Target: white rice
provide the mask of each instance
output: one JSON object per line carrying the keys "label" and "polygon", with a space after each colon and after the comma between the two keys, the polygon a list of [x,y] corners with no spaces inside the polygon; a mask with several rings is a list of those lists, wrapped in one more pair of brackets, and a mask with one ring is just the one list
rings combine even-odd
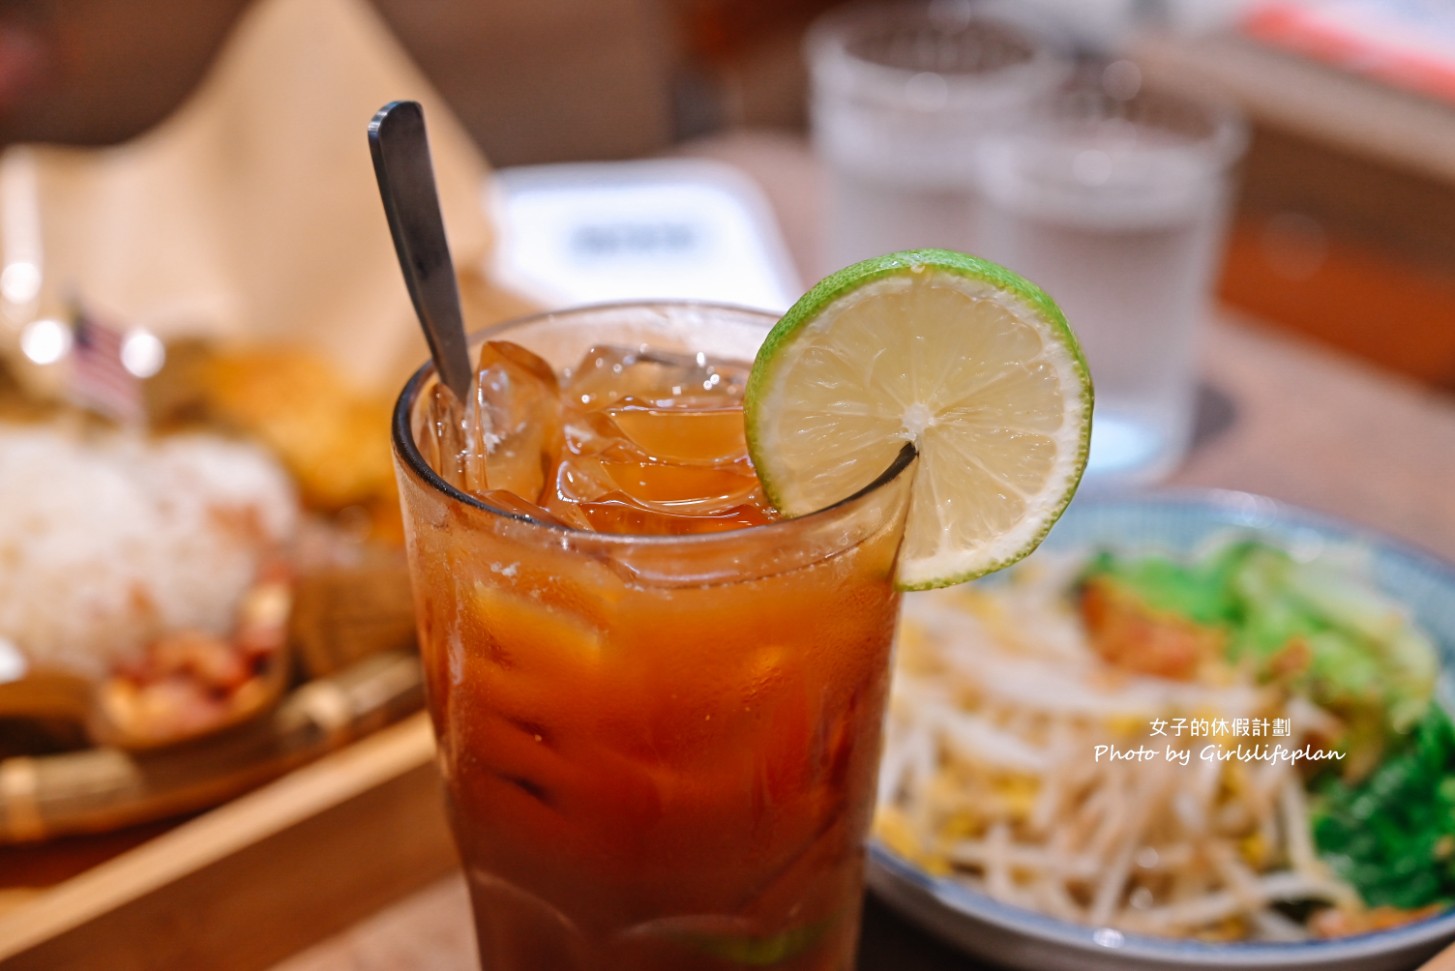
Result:
{"label": "white rice", "polygon": [[119,432],[84,432],[58,424],[0,424],[0,654],[8,642],[36,667],[60,667],[96,676],[135,656],[162,633],[186,628],[224,636],[233,628],[240,599],[254,581],[262,561],[294,532],[299,508],[290,478],[270,455],[254,445],[196,433],[153,439]]}

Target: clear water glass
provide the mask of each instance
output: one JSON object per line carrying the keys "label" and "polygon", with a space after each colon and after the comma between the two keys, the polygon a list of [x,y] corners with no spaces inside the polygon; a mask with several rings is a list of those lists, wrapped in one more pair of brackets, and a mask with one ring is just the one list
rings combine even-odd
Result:
{"label": "clear water glass", "polygon": [[1015,125],[990,134],[978,148],[982,201],[977,214],[981,254],[1035,280],[1059,303],[1080,338],[1095,380],[1097,397],[1086,488],[1112,488],[1153,483],[1175,470],[1189,448],[1197,396],[1196,339],[1207,312],[1221,252],[1234,168],[1246,142],[1244,123],[1232,107],[1210,96],[1148,87],[1135,64],[1120,60],[1079,75]]}
{"label": "clear water glass", "polygon": [[974,152],[987,133],[1023,115],[1031,104],[1065,79],[1071,69],[1051,31],[1012,5],[961,0],[925,1],[842,6],[819,19],[810,30],[806,46],[811,78],[811,122],[815,151],[825,164],[825,220],[820,275],[867,257],[899,249],[935,246],[975,252],[981,247],[976,234]]}

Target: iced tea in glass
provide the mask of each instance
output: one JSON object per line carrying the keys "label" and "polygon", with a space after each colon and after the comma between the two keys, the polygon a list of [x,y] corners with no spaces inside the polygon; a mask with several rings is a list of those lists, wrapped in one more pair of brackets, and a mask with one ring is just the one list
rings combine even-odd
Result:
{"label": "iced tea in glass", "polygon": [[774,318],[733,308],[690,303],[602,306],[530,318],[491,329],[474,342],[482,365],[476,395],[462,407],[423,368],[405,389],[395,415],[394,440],[427,687],[452,824],[468,879],[482,964],[491,971],[703,971],[739,968],[844,971],[853,965],[862,892],[862,844],[869,826],[898,601],[892,582],[908,501],[912,449],[858,494],[813,515],[780,520],[761,494],[744,445],[741,395],[747,364]]}

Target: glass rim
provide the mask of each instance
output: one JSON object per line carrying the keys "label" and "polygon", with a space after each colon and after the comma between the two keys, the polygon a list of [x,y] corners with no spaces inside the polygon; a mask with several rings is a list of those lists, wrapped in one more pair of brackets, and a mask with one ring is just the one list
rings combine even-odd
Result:
{"label": "glass rim", "polygon": [[[842,98],[852,89],[897,103],[901,97],[893,93],[909,79],[928,73],[945,79],[952,102],[956,95],[974,97],[1005,87],[1016,87],[1027,77],[1039,77],[1052,84],[1071,73],[1070,40],[1051,19],[1004,0],[986,0],[965,3],[960,16],[936,17],[935,0],[861,0],[829,10],[819,16],[806,30],[802,46],[811,77],[819,93]],[[973,24],[1006,30],[1028,45],[1027,58],[992,71],[966,73],[884,64],[863,57],[849,50],[853,42],[888,25],[900,24],[906,14],[933,25],[937,19],[966,26]],[[834,82],[848,86],[843,90],[829,90]]]}
{"label": "glass rim", "polygon": [[[407,380],[395,403],[391,420],[391,437],[394,453],[410,471],[435,492],[456,503],[479,510],[486,514],[572,540],[585,539],[605,545],[666,547],[687,545],[700,546],[732,542],[747,536],[762,537],[832,519],[835,514],[871,496],[898,479],[919,454],[913,443],[907,440],[886,469],[856,492],[827,506],[799,516],[779,518],[763,525],[685,535],[667,534],[606,533],[542,521],[514,511],[500,509],[447,482],[425,460],[412,433],[412,410],[424,385],[437,372],[433,360],[428,358]],[[467,342],[472,349],[493,334],[538,322],[634,308],[721,310],[776,320],[776,314],[744,306],[710,301],[680,300],[625,300],[579,305],[564,309],[541,311],[499,321],[468,333]]]}
{"label": "glass rim", "polygon": [[[1038,125],[1049,127],[1078,123],[1097,124],[1121,120],[1138,129],[1167,129],[1154,118],[1141,116],[1148,107],[1170,106],[1199,117],[1207,125],[1206,133],[1164,148],[1144,147],[1143,152],[1185,155],[1191,151],[1211,167],[1219,169],[1231,168],[1244,157],[1251,137],[1247,115],[1232,98],[1211,84],[1194,80],[1145,75],[1143,64],[1132,57],[1106,59],[1081,66],[1030,111],[1021,124],[1027,129]],[[1125,96],[1109,90],[1103,72],[1109,66],[1122,61],[1136,67],[1140,74],[1135,90]],[[1069,106],[1092,104],[1120,107],[1124,110],[1087,118],[1067,110]]]}

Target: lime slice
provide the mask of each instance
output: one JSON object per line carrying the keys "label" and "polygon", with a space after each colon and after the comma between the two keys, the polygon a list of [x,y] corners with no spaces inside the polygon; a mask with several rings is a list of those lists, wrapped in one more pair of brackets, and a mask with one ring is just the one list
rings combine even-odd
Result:
{"label": "lime slice", "polygon": [[902,590],[943,586],[978,577],[1021,559],[1038,545],[1070,501],[1086,464],[1094,393],[1087,365],[1061,311],[1042,290],[1004,267],[961,253],[931,249],[896,253],[858,263],[827,277],[798,301],[768,335],[755,360],[744,396],[749,451],[769,499],[788,517],[824,508],[864,487],[891,464],[906,440],[915,442],[920,454],[897,579]]}

